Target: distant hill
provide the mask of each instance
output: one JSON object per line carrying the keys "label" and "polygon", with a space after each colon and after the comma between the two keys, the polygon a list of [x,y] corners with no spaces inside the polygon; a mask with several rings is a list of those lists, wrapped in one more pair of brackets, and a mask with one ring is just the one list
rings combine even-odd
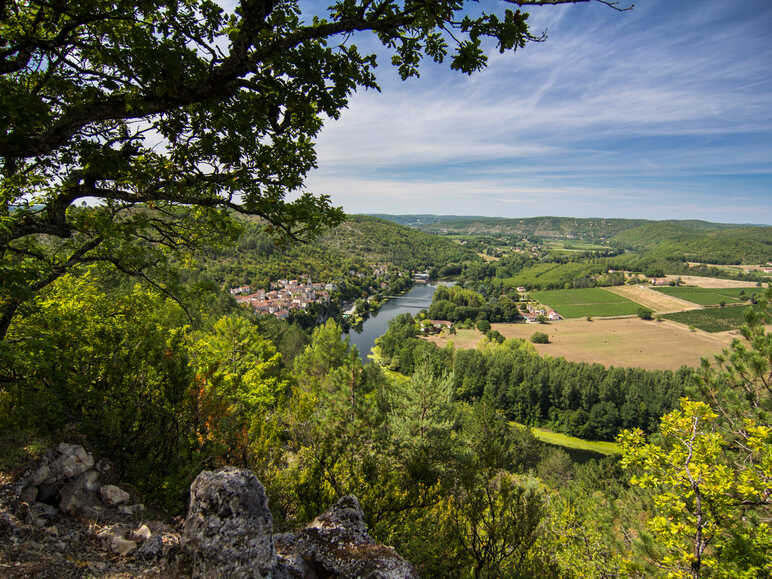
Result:
{"label": "distant hill", "polygon": [[534,237],[566,239],[581,239],[591,241],[606,241],[626,231],[653,224],[670,224],[679,231],[707,231],[743,227],[739,225],[712,223],[698,220],[657,222],[640,219],[588,218],[558,217],[550,216],[527,218],[507,218],[468,216],[410,215],[388,215],[382,214],[378,217],[431,233],[450,234],[463,234],[518,235]]}
{"label": "distant hill", "polygon": [[673,220],[659,221],[624,219],[553,217],[538,217],[521,219],[467,216],[413,215],[381,215],[380,217],[426,232],[447,235],[507,235],[553,239],[575,239],[602,243],[629,250],[653,259],[697,261],[716,264],[765,263],[772,260],[772,227],[764,226],[717,223],[698,220]]}
{"label": "distant hill", "polygon": [[652,257],[666,259],[682,259],[699,262],[721,264],[757,264],[772,261],[772,227],[727,226],[714,228],[702,227],[703,222],[672,222],[653,222],[620,233],[610,240],[613,245],[646,254]]}

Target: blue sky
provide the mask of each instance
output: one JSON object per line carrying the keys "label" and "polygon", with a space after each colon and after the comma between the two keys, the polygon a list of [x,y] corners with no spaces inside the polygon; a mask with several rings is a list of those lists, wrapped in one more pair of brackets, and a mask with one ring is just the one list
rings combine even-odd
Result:
{"label": "blue sky", "polygon": [[[620,13],[596,3],[530,9],[532,32],[548,31],[548,40],[502,56],[492,49],[488,69],[468,77],[427,61],[419,78],[402,83],[390,66],[387,54],[380,52],[378,78],[383,92],[363,91],[355,95],[339,121],[328,121],[317,142],[319,168],[307,179],[309,191],[327,194],[348,213],[423,213],[525,217],[539,215],[703,219],[723,222],[772,223],[772,0],[637,0],[633,11]],[[361,50],[378,50],[369,38],[358,38]],[[504,9],[509,4],[486,1],[484,7]]]}

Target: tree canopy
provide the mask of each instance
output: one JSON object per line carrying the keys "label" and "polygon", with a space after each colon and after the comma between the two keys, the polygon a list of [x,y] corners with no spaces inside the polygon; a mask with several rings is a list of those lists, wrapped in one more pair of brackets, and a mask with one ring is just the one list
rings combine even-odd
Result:
{"label": "tree canopy", "polygon": [[[324,16],[305,17],[297,0],[240,0],[230,13],[211,0],[69,0],[0,1],[0,293],[0,338],[4,337],[14,316],[31,296],[60,276],[83,263],[108,262],[124,272],[142,275],[148,266],[163,261],[164,252],[230,237],[228,211],[261,216],[274,233],[301,237],[342,221],[343,214],[326,195],[314,195],[303,188],[304,176],[317,164],[313,141],[326,118],[337,119],[353,90],[376,87],[374,55],[363,55],[351,41],[351,34],[370,30],[389,51],[402,79],[418,75],[421,60],[450,61],[450,67],[468,74],[485,66],[484,40],[495,42],[500,51],[513,51],[538,38],[528,30],[527,13],[506,8],[501,15],[485,12],[474,18],[464,14],[465,0],[398,1],[394,0],[341,0],[331,5]],[[562,4],[588,0],[514,1],[519,5]]]}

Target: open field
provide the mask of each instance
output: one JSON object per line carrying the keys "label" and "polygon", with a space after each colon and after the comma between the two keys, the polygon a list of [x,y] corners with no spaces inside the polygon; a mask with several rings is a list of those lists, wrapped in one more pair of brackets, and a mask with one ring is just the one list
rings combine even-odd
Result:
{"label": "open field", "polygon": [[[605,455],[620,454],[621,452],[620,447],[617,443],[605,441],[592,441],[574,437],[542,428],[532,427],[531,429],[535,437],[542,442],[553,445],[575,450],[587,451]],[[515,422],[511,422],[512,425],[524,428],[524,425]]]}
{"label": "open field", "polygon": [[565,318],[576,318],[589,316],[614,316],[636,314],[640,306],[625,297],[610,292],[602,288],[587,288],[583,289],[532,291],[532,296],[542,303],[551,307]]}
{"label": "open field", "polygon": [[660,293],[700,305],[707,306],[720,304],[722,301],[729,304],[734,303],[740,303],[746,301],[739,294],[743,292],[749,296],[754,293],[754,289],[740,288],[713,288],[691,287],[657,287],[652,289]]}
{"label": "open field", "polygon": [[666,279],[674,281],[680,279],[684,284],[705,288],[739,288],[756,287],[756,283],[747,281],[731,280],[717,278],[683,275],[666,275]]}
{"label": "open field", "polygon": [[663,316],[667,319],[703,330],[707,332],[723,332],[737,329],[744,324],[745,320],[744,315],[749,306],[737,305],[720,308],[710,308],[673,313]]}
{"label": "open field", "polygon": [[549,250],[559,253],[572,253],[590,251],[602,251],[609,248],[605,246],[582,241],[570,240],[572,241],[560,240],[550,240],[544,243]]}
{"label": "open field", "polygon": [[636,285],[634,286],[617,286],[606,288],[608,291],[619,295],[650,309],[657,313],[665,313],[676,312],[695,308],[695,304],[691,302],[657,291],[645,286]]}
{"label": "open field", "polygon": [[[640,367],[648,369],[677,369],[683,365],[697,366],[703,356],[711,356],[720,352],[722,348],[729,345],[734,335],[729,333],[713,334],[699,331],[693,332],[686,326],[668,321],[661,322],[644,321],[634,318],[587,321],[583,319],[566,320],[544,325],[522,324],[492,324],[492,328],[507,337],[527,339],[537,330],[549,334],[551,344],[533,344],[540,354],[565,358],[572,361],[592,363],[596,362],[606,366],[629,367]],[[457,342],[455,347],[465,347]]]}
{"label": "open field", "polygon": [[[538,353],[555,357],[562,357],[575,362],[599,363],[605,366],[628,367],[639,367],[649,369],[675,370],[684,365],[693,367],[699,365],[702,357],[710,357],[721,352],[737,336],[736,332],[709,333],[698,330],[691,332],[687,326],[668,320],[660,322],[642,320],[636,318],[600,319],[589,322],[584,319],[572,319],[546,324],[511,324],[493,323],[492,328],[508,338],[528,339],[536,331],[548,333],[551,344],[532,344]],[[457,348],[475,348],[484,336],[475,330],[459,330],[457,335],[433,336],[427,339],[442,347],[452,341]]]}
{"label": "open field", "polygon": [[772,276],[772,272],[767,272],[766,270],[772,269],[772,266],[759,264],[753,265],[749,265],[745,264],[741,265],[735,265],[715,264],[695,262],[688,262],[689,267],[693,267],[703,265],[714,268],[723,269],[739,273],[755,272],[767,277]]}
{"label": "open field", "polygon": [[452,335],[444,333],[425,337],[423,339],[436,344],[440,347],[443,347],[449,343],[453,343],[457,349],[471,349],[476,348],[480,341],[486,337],[482,333],[475,329],[458,329],[456,335]]}

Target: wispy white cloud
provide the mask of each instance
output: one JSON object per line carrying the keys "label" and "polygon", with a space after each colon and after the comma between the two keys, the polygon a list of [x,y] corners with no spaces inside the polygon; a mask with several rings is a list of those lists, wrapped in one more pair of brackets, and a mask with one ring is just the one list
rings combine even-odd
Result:
{"label": "wispy white cloud", "polygon": [[[506,206],[509,215],[517,215],[517,206],[539,205],[541,196],[560,196],[566,213],[597,207],[616,214],[625,210],[636,216],[653,197],[646,180],[659,179],[657,192],[667,192],[670,199],[684,198],[684,179],[692,179],[687,192],[693,203],[673,204],[662,194],[662,208],[678,206],[683,218],[730,213],[737,221],[761,215],[771,222],[772,126],[772,47],[767,43],[772,7],[765,1],[730,4],[722,0],[685,0],[677,4],[659,1],[639,2],[634,11],[621,15],[602,7],[573,6],[533,11],[533,30],[548,29],[550,40],[510,55],[491,50],[488,70],[469,78],[430,66],[424,79],[397,84],[386,71],[383,93],[366,92],[355,95],[340,121],[329,123],[318,139],[319,168],[308,184],[329,193],[349,211],[368,211],[461,213],[469,210],[468,195],[494,203],[489,209],[478,204],[475,214]],[[735,176],[733,183],[721,183],[737,194],[749,188],[748,218],[744,218],[738,205],[729,213],[710,196],[718,186],[708,181],[713,176]],[[618,178],[629,177],[620,198]],[[511,179],[528,185],[512,187]]]}

